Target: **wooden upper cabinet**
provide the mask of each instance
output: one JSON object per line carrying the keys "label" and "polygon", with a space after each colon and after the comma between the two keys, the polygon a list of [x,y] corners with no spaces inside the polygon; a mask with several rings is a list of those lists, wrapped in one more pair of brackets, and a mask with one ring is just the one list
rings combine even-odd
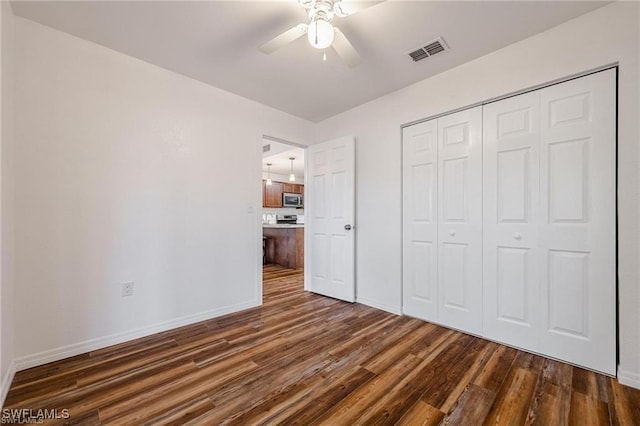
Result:
{"label": "wooden upper cabinet", "polygon": [[273,181],[271,185],[266,185],[266,180],[262,180],[263,194],[263,207],[276,208],[282,208],[282,194],[285,193],[304,194],[304,185],[300,184],[279,182]]}
{"label": "wooden upper cabinet", "polygon": [[283,207],[282,206],[283,183],[273,181],[272,185],[266,185],[266,181],[263,179],[263,207],[279,208]]}
{"label": "wooden upper cabinet", "polygon": [[288,193],[303,194],[303,189],[304,185],[292,183],[282,183],[283,187],[283,191],[284,193]]}
{"label": "wooden upper cabinet", "polygon": [[284,193],[293,193],[293,184],[289,183],[282,183],[283,194]]}

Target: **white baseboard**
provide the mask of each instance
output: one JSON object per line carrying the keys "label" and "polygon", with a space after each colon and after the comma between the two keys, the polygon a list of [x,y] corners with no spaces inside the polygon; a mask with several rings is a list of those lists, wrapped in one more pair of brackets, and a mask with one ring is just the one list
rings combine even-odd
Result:
{"label": "white baseboard", "polygon": [[215,309],[166,321],[127,331],[93,339],[37,353],[19,357],[15,361],[15,370],[18,371],[30,368],[103,348],[168,330],[206,320],[258,306],[262,303],[258,300],[251,301]]}
{"label": "white baseboard", "polygon": [[11,384],[16,372],[16,365],[15,361],[12,361],[6,373],[2,379],[0,383],[0,407],[3,407]]}
{"label": "white baseboard", "polygon": [[385,311],[391,313],[398,315],[401,315],[401,308],[389,305],[365,298],[360,297],[356,297],[356,302]]}
{"label": "white baseboard", "polygon": [[618,368],[617,378],[619,383],[638,389],[640,389],[640,373],[621,369],[619,366]]}

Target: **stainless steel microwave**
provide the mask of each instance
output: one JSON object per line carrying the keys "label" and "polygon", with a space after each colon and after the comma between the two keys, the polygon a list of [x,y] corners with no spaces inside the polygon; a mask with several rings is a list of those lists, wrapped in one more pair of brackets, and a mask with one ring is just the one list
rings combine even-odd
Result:
{"label": "stainless steel microwave", "polygon": [[290,193],[283,193],[282,199],[283,203],[283,207],[303,208],[303,196],[302,194]]}

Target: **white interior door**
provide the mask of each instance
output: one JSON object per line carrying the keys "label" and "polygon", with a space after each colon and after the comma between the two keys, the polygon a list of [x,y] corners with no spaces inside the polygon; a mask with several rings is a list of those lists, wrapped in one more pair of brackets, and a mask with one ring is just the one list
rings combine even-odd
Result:
{"label": "white interior door", "polygon": [[438,119],[438,270],[439,323],[474,333],[480,333],[482,329],[482,130],[482,107],[477,107],[442,117]]}
{"label": "white interior door", "polygon": [[351,302],[355,301],[354,248],[355,176],[355,143],[353,137],[345,137],[310,146],[307,150],[306,165],[305,198],[305,288],[313,292]]}
{"label": "white interior door", "polygon": [[542,319],[541,351],[545,354],[610,374],[615,374],[616,321],[615,314],[616,258],[615,205],[616,201],[615,168],[616,79],[614,70],[609,70],[541,89],[541,117],[540,176],[541,222],[540,226]]}
{"label": "white interior door", "polygon": [[484,280],[483,333],[486,337],[538,352],[540,339],[539,306],[539,152],[540,90],[484,105],[483,112],[483,267]]}
{"label": "white interior door", "polygon": [[437,119],[403,128],[403,312],[408,315],[430,321],[438,321],[437,232]]}

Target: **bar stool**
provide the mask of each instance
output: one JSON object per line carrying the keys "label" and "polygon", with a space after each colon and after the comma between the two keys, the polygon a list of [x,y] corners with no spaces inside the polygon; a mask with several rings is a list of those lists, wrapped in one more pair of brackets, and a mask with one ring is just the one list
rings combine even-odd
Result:
{"label": "bar stool", "polygon": [[263,265],[267,264],[266,263],[266,255],[267,237],[265,236],[264,235],[262,240],[263,258]]}

